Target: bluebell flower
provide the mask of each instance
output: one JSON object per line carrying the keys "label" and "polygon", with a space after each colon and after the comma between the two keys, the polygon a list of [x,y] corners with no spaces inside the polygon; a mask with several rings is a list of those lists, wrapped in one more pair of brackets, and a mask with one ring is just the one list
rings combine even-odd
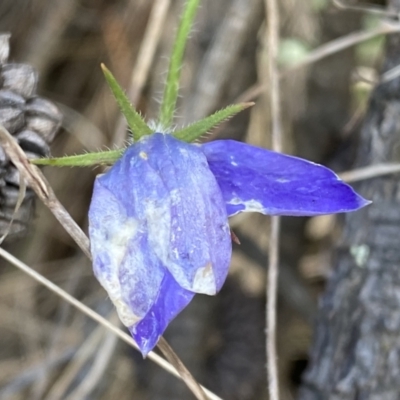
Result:
{"label": "bluebell flower", "polygon": [[232,250],[228,218],[241,212],[258,212],[270,215],[308,216],[353,211],[369,203],[338,178],[331,170],[299,158],[277,153],[231,140],[219,140],[200,145],[181,142],[169,134],[155,133],[144,137],[129,147],[118,161],[104,174],[96,178],[89,214],[89,230],[95,275],[107,292],[115,305],[122,323],[128,328],[144,356],[154,347],[169,323],[192,299],[196,293],[215,295],[221,288],[227,276]]}

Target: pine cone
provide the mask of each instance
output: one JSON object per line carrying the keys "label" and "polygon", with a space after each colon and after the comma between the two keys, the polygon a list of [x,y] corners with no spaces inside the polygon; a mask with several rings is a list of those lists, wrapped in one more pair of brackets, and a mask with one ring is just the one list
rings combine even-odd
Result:
{"label": "pine cone", "polygon": [[[8,63],[9,47],[9,34],[0,34],[0,122],[16,139],[29,158],[36,158],[50,155],[49,144],[53,139],[61,123],[62,115],[54,104],[47,100],[36,96],[37,74],[31,66],[23,64]],[[5,154],[0,146],[0,235],[4,234],[7,230],[18,200],[20,177],[18,171]],[[28,187],[22,204],[15,217],[8,237],[14,238],[19,237],[25,233],[34,211],[34,192]]]}

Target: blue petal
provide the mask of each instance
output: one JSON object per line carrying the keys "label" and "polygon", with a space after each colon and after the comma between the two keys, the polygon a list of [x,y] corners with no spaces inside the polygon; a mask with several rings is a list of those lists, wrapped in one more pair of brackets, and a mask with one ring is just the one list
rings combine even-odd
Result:
{"label": "blue petal", "polygon": [[357,194],[351,187],[343,182],[332,171],[325,167],[299,158],[277,153],[231,140],[209,142],[201,146],[207,158],[210,168],[217,180],[226,204],[228,215],[232,216],[240,212],[254,211],[272,215],[311,216],[325,214],[354,211],[370,203]]}
{"label": "blue petal", "polygon": [[[227,275],[231,254],[231,244],[230,233],[225,205],[218,185],[208,166],[207,160],[199,146],[182,142],[167,134],[156,133],[143,139],[126,151],[131,159],[145,157],[145,161],[158,176],[163,187],[168,194],[163,200],[163,207],[162,212],[157,212],[155,217],[150,217],[150,211],[146,215],[150,240],[154,251],[175,279],[183,288],[195,292],[213,295],[220,289]],[[141,185],[148,189],[145,180]],[[142,198],[148,196],[143,193]]]}
{"label": "blue petal", "polygon": [[153,306],[142,320],[138,323],[136,327],[130,328],[130,332],[138,345],[143,355],[146,356],[154,347],[168,325],[184,307],[185,308],[196,294],[180,287],[169,272],[166,271],[157,299]]}
{"label": "blue petal", "polygon": [[[93,267],[95,275],[104,288],[115,305],[121,320],[127,326],[132,326],[142,319],[153,305],[156,300],[161,283],[164,277],[165,269],[156,255],[152,252],[146,228],[145,221],[141,221],[137,214],[131,207],[125,208],[123,198],[126,189],[124,175],[114,172],[100,176],[96,179],[89,213],[89,233],[91,241],[91,251],[93,258]],[[133,204],[135,200],[133,195]]]}

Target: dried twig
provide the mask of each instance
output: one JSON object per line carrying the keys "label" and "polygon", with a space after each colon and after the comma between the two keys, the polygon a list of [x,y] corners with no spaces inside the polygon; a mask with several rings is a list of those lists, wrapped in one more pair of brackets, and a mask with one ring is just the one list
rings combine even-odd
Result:
{"label": "dried twig", "polygon": [[[70,348],[55,355],[50,359],[40,365],[34,365],[29,367],[24,370],[20,371],[20,363],[19,366],[19,375],[11,381],[1,387],[0,392],[0,398],[3,399],[18,398],[18,393],[26,389],[31,384],[37,380],[39,376],[51,370],[53,370],[61,364],[74,357],[76,350],[75,348]],[[0,367],[2,371],[5,369],[9,370],[9,362],[6,368]]]}
{"label": "dried twig", "polygon": [[159,41],[164,28],[164,23],[171,1],[169,0],[155,0],[151,12],[147,26],[140,48],[136,63],[132,71],[130,87],[128,91],[132,104],[136,104],[143,88],[147,80],[149,72],[155,53]]}
{"label": "dried twig", "polygon": [[348,4],[341,0],[333,0],[333,4],[334,3],[336,7],[347,10],[351,10],[369,13],[378,15],[382,16],[393,17],[397,17],[398,15],[396,12],[386,9],[382,7],[371,4],[360,5]]}
{"label": "dried twig", "polygon": [[[130,335],[124,332],[109,321],[94,311],[53,283],[5,250],[0,247],[0,256],[30,276],[38,282],[52,291],[83,313],[118,336],[119,338],[132,347],[138,349],[137,345]],[[183,380],[183,379],[175,368],[168,362],[154,352],[150,352],[147,357],[168,372],[177,377]],[[202,388],[207,395],[210,400],[221,400],[219,397],[207,389],[203,387]]]}
{"label": "dried twig", "polygon": [[75,379],[82,368],[88,361],[89,359],[98,348],[104,333],[104,328],[98,325],[88,337],[75,354],[71,363],[66,368],[63,373],[53,386],[47,395],[44,400],[59,400],[65,398],[67,392],[71,383]]}
{"label": "dried twig", "polygon": [[171,347],[163,337],[161,337],[158,343],[158,347],[169,361],[173,365],[179,365],[179,371],[182,379],[186,378],[184,382],[189,382],[188,386],[191,385],[190,388],[197,398],[201,400],[207,400],[207,397],[202,388],[196,381],[192,376],[188,369],[185,366],[179,358],[175,353]]}
{"label": "dried twig", "polygon": [[344,172],[338,174],[341,179],[348,183],[353,182],[374,178],[380,176],[397,173],[400,173],[400,163],[386,163],[384,164],[377,164],[370,166],[365,167]]}
{"label": "dried twig", "polygon": [[381,75],[380,83],[386,83],[397,78],[400,74],[400,66],[398,65],[393,68],[385,72]]}
{"label": "dried twig", "polygon": [[[303,60],[284,70],[279,76],[281,79],[298,69],[309,65],[329,56],[365,41],[369,40],[377,36],[398,32],[400,31],[400,25],[398,24],[390,23],[385,21],[385,23],[383,23],[375,29],[368,31],[353,32],[348,35],[338,38],[318,47],[307,55]],[[246,102],[254,100],[268,88],[268,86],[263,84],[257,83],[245,91],[235,102]]]}
{"label": "dried twig", "polygon": [[[269,260],[267,290],[267,309],[266,313],[267,335],[266,347],[267,353],[268,387],[270,400],[279,400],[279,388],[277,364],[276,339],[276,314],[278,282],[279,250],[279,241],[280,221],[279,217],[271,217],[271,226],[269,242]],[[280,108],[280,97],[279,74],[277,62],[279,39],[279,14],[277,0],[265,0],[267,27],[267,36],[266,41],[268,45],[268,85],[270,88],[270,101],[272,124],[272,147],[274,151],[282,151],[282,134]]]}
{"label": "dried twig", "polygon": [[49,209],[86,255],[91,258],[89,247],[89,240],[81,229],[58,200],[51,187],[42,173],[37,167],[31,164],[23,151],[18,144],[15,139],[4,127],[0,125],[0,143],[4,150],[10,158],[20,173],[22,179],[25,179],[29,186],[34,190],[37,195]]}
{"label": "dried twig", "polygon": [[95,356],[89,372],[85,376],[81,383],[64,399],[67,400],[71,400],[84,399],[88,398],[92,391],[98,384],[104,374],[105,371],[114,352],[117,341],[117,337],[110,332],[107,332],[103,341],[95,353]]}
{"label": "dried twig", "polygon": [[281,74],[281,78],[286,76],[296,70],[306,66],[348,48],[382,35],[388,34],[400,31],[400,24],[390,23],[385,21],[376,28],[371,30],[365,31],[354,32],[331,41],[325,44],[320,46],[309,53],[304,59],[292,66],[285,69]]}
{"label": "dried twig", "polygon": [[184,109],[185,123],[189,123],[196,120],[203,118],[213,112],[218,106],[219,99],[229,77],[231,77],[240,56],[240,54],[246,39],[246,33],[260,11],[260,5],[258,1],[238,0],[232,1],[223,18],[214,36],[213,41],[206,53],[199,68],[196,79],[196,85],[194,91],[187,101]]}

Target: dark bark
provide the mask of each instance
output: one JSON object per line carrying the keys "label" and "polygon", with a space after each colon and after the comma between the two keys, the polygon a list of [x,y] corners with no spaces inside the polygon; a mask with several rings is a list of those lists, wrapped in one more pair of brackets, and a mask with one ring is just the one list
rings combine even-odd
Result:
{"label": "dark bark", "polygon": [[[337,261],[321,303],[309,367],[304,376],[298,399],[303,400],[331,399],[350,400],[395,400],[400,398],[399,376],[400,372],[400,248],[399,244],[400,230],[400,185],[397,174],[363,181],[357,188],[362,195],[375,203],[361,211],[346,215],[342,241],[337,253]],[[395,162],[398,158],[400,131],[400,77],[389,82],[379,84],[373,92],[362,130],[356,166],[371,165],[382,162]],[[388,38],[383,73],[400,64],[400,35],[395,34]],[[392,2],[398,11],[399,5]]]}

